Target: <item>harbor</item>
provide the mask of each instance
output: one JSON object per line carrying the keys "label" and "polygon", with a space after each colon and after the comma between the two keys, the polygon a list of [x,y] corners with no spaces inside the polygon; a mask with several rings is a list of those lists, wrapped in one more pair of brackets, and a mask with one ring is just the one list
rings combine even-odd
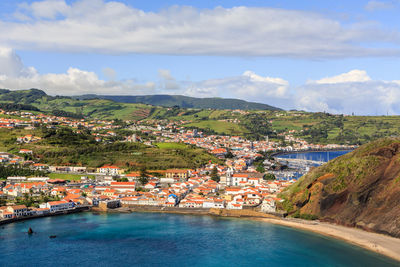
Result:
{"label": "harbor", "polygon": [[285,181],[294,179],[296,180],[305,174],[309,172],[311,168],[320,166],[329,161],[335,158],[344,155],[352,150],[339,150],[337,151],[318,151],[304,152],[285,154],[278,154],[273,159],[281,165],[286,167],[281,170],[273,170],[268,172],[271,173],[279,180],[285,180]]}

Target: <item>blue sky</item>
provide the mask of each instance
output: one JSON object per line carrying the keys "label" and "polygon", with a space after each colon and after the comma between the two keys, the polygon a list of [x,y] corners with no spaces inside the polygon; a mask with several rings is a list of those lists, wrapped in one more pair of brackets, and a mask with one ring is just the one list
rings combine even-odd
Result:
{"label": "blue sky", "polygon": [[295,1],[135,1],[71,0],[7,1],[0,1],[0,87],[15,89],[38,87],[51,94],[73,95],[90,93],[107,94],[180,94],[203,97],[211,96],[230,97],[266,103],[289,109],[294,108],[312,111],[327,111],[335,113],[378,114],[400,114],[400,83],[399,70],[400,40],[399,1],[321,1],[315,0]]}

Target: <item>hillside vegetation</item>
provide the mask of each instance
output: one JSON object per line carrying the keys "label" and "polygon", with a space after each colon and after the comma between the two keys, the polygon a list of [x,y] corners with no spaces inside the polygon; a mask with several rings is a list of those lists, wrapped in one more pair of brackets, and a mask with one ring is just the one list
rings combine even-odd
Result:
{"label": "hillside vegetation", "polygon": [[[85,117],[96,119],[117,119],[148,122],[156,121],[171,122],[176,122],[187,128],[196,128],[208,134],[239,135],[251,139],[263,139],[268,135],[270,139],[281,140],[284,144],[284,134],[290,133],[311,143],[362,144],[387,136],[397,136],[400,129],[400,116],[350,116],[336,115],[319,112],[315,113],[300,111],[260,110],[244,110],[220,109],[223,105],[216,109],[185,108],[181,106],[165,107],[134,103],[123,103],[110,100],[88,97],[84,100],[79,100],[75,98],[60,96],[49,96],[40,90],[36,89],[12,91],[0,89],[0,108],[11,111],[18,110],[26,110],[34,113],[38,111],[59,116],[64,116],[79,119]],[[169,99],[164,96],[159,99]],[[239,104],[236,108],[244,107]],[[145,99],[153,99],[149,97]]]}
{"label": "hillside vegetation", "polygon": [[[18,154],[21,148],[33,150],[33,156],[20,154],[20,156],[27,157],[33,157],[43,163],[51,165],[72,165],[85,166],[93,168],[99,167],[105,164],[112,164],[130,170],[148,169],[189,168],[199,167],[211,161],[217,163],[222,163],[220,160],[209,154],[205,150],[195,147],[183,144],[169,144],[159,143],[155,146],[149,146],[139,143],[120,142],[108,143],[99,143],[95,141],[93,136],[86,132],[76,133],[68,128],[51,129],[43,128],[35,130],[7,129],[0,129],[0,151],[2,151]],[[42,138],[40,141],[28,144],[16,144],[16,138],[28,134],[32,134]]]}
{"label": "hillside vegetation", "polygon": [[117,103],[113,101],[100,99],[86,100],[77,100],[70,97],[60,96],[49,96],[44,92],[37,89],[10,91],[11,90],[0,89],[0,108],[4,107],[7,110],[15,110],[19,109],[31,111],[40,111],[59,116],[64,116],[74,118],[90,117],[100,119],[109,119],[138,120],[144,119],[148,117],[152,107],[148,105],[138,104]]}
{"label": "hillside vegetation", "polygon": [[179,106],[183,108],[210,109],[230,109],[253,110],[281,110],[281,109],[265,104],[244,101],[244,100],[235,99],[213,98],[198,98],[179,95],[155,95],[133,96],[104,95],[84,95],[76,97],[78,99],[104,99],[111,100],[116,102],[125,103],[136,103],[151,104],[149,105],[168,107]]}
{"label": "hillside vegetation", "polygon": [[389,234],[400,238],[400,138],[384,138],[364,145],[352,152],[335,159],[313,170],[301,178],[281,195],[285,200],[282,206],[291,216],[305,218],[318,218],[322,220],[331,221],[344,225],[355,226],[372,231]]}

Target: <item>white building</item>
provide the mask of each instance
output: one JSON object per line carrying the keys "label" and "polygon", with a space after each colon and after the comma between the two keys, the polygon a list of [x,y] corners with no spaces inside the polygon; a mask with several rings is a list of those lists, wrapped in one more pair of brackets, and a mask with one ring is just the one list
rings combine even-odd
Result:
{"label": "white building", "polygon": [[29,214],[29,212],[26,206],[24,205],[15,205],[13,206],[8,206],[2,213],[4,218],[16,218],[26,216],[30,215]]}
{"label": "white building", "polygon": [[262,179],[258,178],[248,178],[248,183],[255,186],[259,186],[260,184],[260,180]]}
{"label": "white building", "polygon": [[203,202],[203,208],[225,208],[225,201],[221,199],[222,200],[217,199],[219,200],[210,200],[208,199]]}
{"label": "white building", "polygon": [[242,186],[242,185],[247,183],[248,179],[248,174],[233,174],[232,179],[231,177],[232,181],[232,186]]}
{"label": "white building", "polygon": [[232,201],[230,202],[228,202],[227,207],[227,209],[236,210],[241,210],[243,207],[243,205],[238,203],[236,203]]}
{"label": "white building", "polygon": [[68,202],[64,200],[60,200],[62,201],[54,201],[45,203],[40,205],[40,208],[48,208],[53,214],[53,212],[62,211],[68,210],[73,208],[74,204],[73,202]]}
{"label": "white building", "polygon": [[110,187],[113,189],[117,190],[121,192],[130,191],[135,191],[136,186],[136,182],[111,182]]}
{"label": "white building", "polygon": [[48,178],[50,177],[34,177],[26,179],[30,182],[45,182],[50,179]]}
{"label": "white building", "polygon": [[117,175],[122,174],[122,170],[116,166],[108,165],[106,165],[102,167],[97,169],[98,174],[99,173],[111,175]]}
{"label": "white building", "polygon": [[19,177],[15,176],[17,177],[7,177],[7,182],[14,183],[22,182],[27,180],[27,178],[25,177]]}
{"label": "white building", "polygon": [[274,199],[270,198],[265,198],[267,199],[264,199],[261,205],[261,211],[264,212],[268,213],[272,213],[276,212],[276,204]]}

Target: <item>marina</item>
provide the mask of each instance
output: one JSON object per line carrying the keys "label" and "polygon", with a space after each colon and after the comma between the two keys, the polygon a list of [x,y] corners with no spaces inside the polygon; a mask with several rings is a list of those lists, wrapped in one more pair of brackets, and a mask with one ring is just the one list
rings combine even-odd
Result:
{"label": "marina", "polygon": [[279,163],[288,167],[287,169],[275,171],[269,171],[279,180],[287,180],[296,179],[296,180],[308,172],[311,168],[319,166],[335,158],[345,154],[352,150],[340,150],[338,151],[321,151],[305,152],[285,154],[278,155],[274,158]]}

